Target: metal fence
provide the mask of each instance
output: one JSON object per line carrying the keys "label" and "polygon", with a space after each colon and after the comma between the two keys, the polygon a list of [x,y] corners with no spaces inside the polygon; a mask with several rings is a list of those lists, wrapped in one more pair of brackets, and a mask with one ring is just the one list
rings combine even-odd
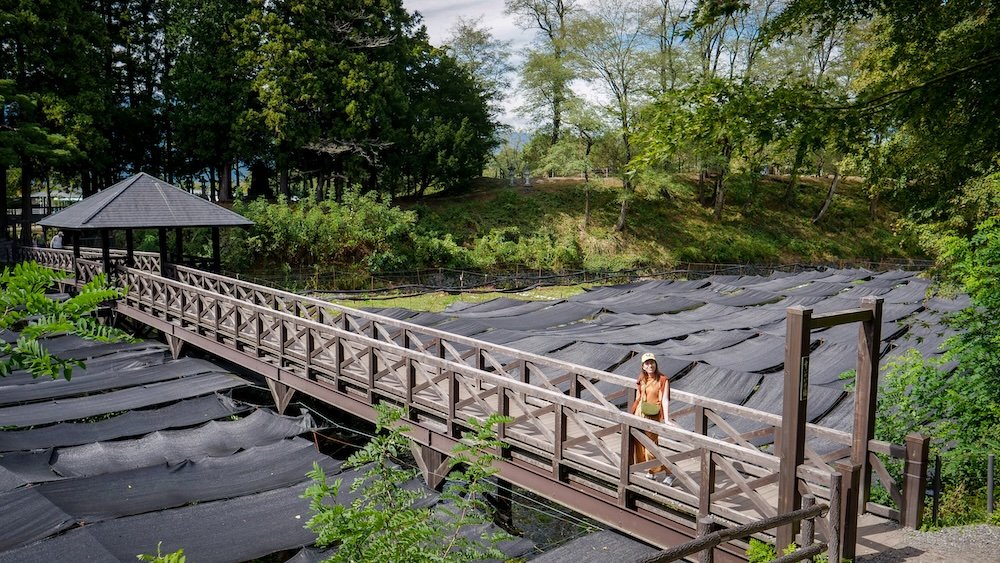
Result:
{"label": "metal fence", "polygon": [[658,279],[702,279],[713,275],[750,276],[768,276],[776,272],[794,273],[821,268],[856,268],[877,271],[896,270],[923,271],[933,264],[928,260],[887,259],[878,261],[864,260],[842,260],[813,264],[737,264],[681,263],[672,268],[642,268],[620,271],[575,270],[558,272],[527,268],[519,268],[503,273],[445,268],[414,270],[373,274],[362,274],[346,270],[292,269],[273,274],[225,272],[226,276],[306,294],[317,293],[334,293],[348,299],[354,296],[369,298],[382,294],[404,294],[415,295],[434,292],[517,292],[545,286],[568,286],[582,284],[619,284]]}

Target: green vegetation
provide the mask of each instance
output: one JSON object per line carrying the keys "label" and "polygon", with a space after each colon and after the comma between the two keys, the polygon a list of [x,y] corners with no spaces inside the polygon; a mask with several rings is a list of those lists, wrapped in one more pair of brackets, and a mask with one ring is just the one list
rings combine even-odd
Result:
{"label": "green vegetation", "polygon": [[420,475],[419,471],[398,466],[392,460],[407,449],[409,440],[404,434],[410,428],[400,423],[403,413],[400,409],[382,404],[376,406],[378,435],[345,462],[344,468],[365,468],[365,473],[350,485],[350,491],[360,493],[349,505],[335,503],[343,484],[341,478],[330,484],[318,464],[309,474],[313,482],[304,493],[314,514],[305,526],[317,534],[317,545],[337,547],[328,561],[462,561],[503,558],[495,544],[510,536],[502,532],[471,538],[462,537],[463,528],[489,522],[489,507],[484,497],[491,487],[487,479],[496,471],[490,467],[503,443],[496,438],[495,425],[513,420],[494,414],[482,422],[471,420],[472,432],[464,433],[462,442],[454,449],[450,462],[453,469],[435,509],[419,505],[427,493],[419,489],[409,490],[400,486]]}
{"label": "green vegetation", "polygon": [[11,268],[4,268],[0,276],[0,334],[10,331],[20,333],[15,343],[0,341],[0,377],[9,375],[14,370],[25,369],[35,377],[46,376],[54,379],[61,377],[71,380],[73,368],[85,366],[81,360],[54,356],[46,350],[44,339],[48,337],[70,334],[84,338],[108,342],[133,339],[125,332],[99,323],[92,313],[103,302],[117,299],[123,295],[123,290],[109,288],[103,275],[84,285],[76,295],[61,302],[46,296],[46,292],[66,274],[50,270],[34,262],[22,262]]}
{"label": "green vegetation", "polygon": [[[313,268],[318,276],[330,277],[329,272],[338,270],[340,288],[351,289],[351,272],[366,282],[369,274],[426,268],[453,268],[505,273],[520,269],[555,271],[585,269],[591,271],[621,271],[639,268],[666,269],[680,262],[733,263],[814,263],[842,259],[873,260],[917,255],[915,242],[892,231],[894,215],[885,211],[872,223],[860,184],[851,180],[842,183],[841,196],[820,225],[781,204],[785,189],[779,178],[762,178],[753,200],[734,193],[721,223],[712,223],[713,210],[699,204],[693,178],[677,174],[670,178],[672,197],[666,200],[659,191],[637,188],[632,207],[633,224],[619,233],[612,229],[617,215],[616,188],[601,183],[566,180],[541,181],[531,188],[486,184],[464,195],[425,199],[418,204],[394,205],[374,193],[345,192],[343,202],[304,200],[292,205],[259,200],[233,208],[257,223],[248,232],[225,233],[223,257],[228,269],[239,271],[286,271]],[[803,179],[797,198],[805,208],[819,207],[830,179]],[[589,228],[584,228],[583,190],[590,190]]]}
{"label": "green vegetation", "polygon": [[175,552],[165,554],[161,553],[161,548],[162,542],[157,543],[157,551],[156,555],[144,554],[137,555],[137,560],[155,563],[186,563],[186,557],[183,549],[179,549]]}
{"label": "green vegetation", "polygon": [[944,283],[967,293],[973,302],[970,307],[952,316],[949,321],[958,333],[946,343],[946,351],[938,358],[926,359],[914,352],[889,365],[880,393],[877,438],[898,442],[908,433],[916,431],[932,436],[932,451],[942,456],[942,480],[947,490],[942,508],[940,524],[947,525],[983,521],[987,454],[1000,451],[1000,300],[1000,231],[996,217],[990,217],[977,224],[971,239],[940,227],[928,230],[925,239],[937,252],[940,260],[939,276]]}
{"label": "green vegetation", "polygon": [[409,296],[405,295],[383,298],[366,297],[361,299],[353,299],[331,298],[331,302],[355,308],[375,308],[398,307],[419,311],[441,312],[455,302],[478,303],[501,297],[538,301],[539,300],[555,300],[564,299],[583,292],[588,285],[574,285],[572,286],[547,286],[514,293],[491,291],[453,293],[435,292]]}

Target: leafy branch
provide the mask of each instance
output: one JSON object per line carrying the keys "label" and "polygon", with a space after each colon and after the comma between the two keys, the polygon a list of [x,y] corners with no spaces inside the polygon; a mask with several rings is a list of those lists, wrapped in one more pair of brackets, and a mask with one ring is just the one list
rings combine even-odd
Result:
{"label": "leafy branch", "polygon": [[410,446],[405,434],[410,428],[401,422],[403,411],[392,406],[376,405],[378,413],[377,434],[365,447],[351,456],[343,466],[347,468],[366,468],[365,473],[350,484],[350,492],[358,495],[348,504],[340,504],[335,501],[341,496],[344,483],[339,477],[331,484],[319,464],[315,464],[308,475],[313,481],[302,496],[309,499],[313,516],[305,526],[317,534],[317,545],[338,547],[328,561],[430,561],[453,562],[503,557],[494,545],[510,536],[503,533],[485,534],[475,540],[462,535],[471,526],[490,522],[485,497],[502,442],[495,437],[495,426],[510,419],[493,414],[483,422],[470,420],[473,431],[465,434],[462,442],[452,451],[451,468],[464,467],[453,473],[437,507],[427,506],[427,493],[421,489],[410,490],[399,485],[417,477],[419,471],[401,467],[391,461]]}
{"label": "leafy branch", "polygon": [[42,343],[45,338],[69,334],[100,342],[134,341],[133,337],[121,330],[99,324],[92,314],[100,304],[120,298],[125,290],[109,287],[103,274],[97,276],[82,287],[76,295],[63,301],[53,299],[45,294],[64,274],[44,267],[34,262],[22,262],[11,268],[4,268],[0,276],[0,308],[4,312],[0,321],[0,336],[8,333],[17,334],[17,338],[10,343],[6,337],[0,344],[0,377],[8,375],[18,369],[25,369],[35,377],[44,376],[71,380],[73,368],[81,368],[85,365],[80,359],[59,357],[50,353]]}

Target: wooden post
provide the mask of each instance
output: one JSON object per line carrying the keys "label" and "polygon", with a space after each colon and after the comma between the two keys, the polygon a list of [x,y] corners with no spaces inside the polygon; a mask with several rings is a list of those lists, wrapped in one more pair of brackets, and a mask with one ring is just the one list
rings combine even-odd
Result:
{"label": "wooden post", "polygon": [[871,321],[863,321],[859,328],[858,359],[856,370],[854,415],[851,463],[861,466],[861,482],[858,490],[859,498],[857,504],[859,510],[863,512],[870,494],[871,480],[871,466],[868,459],[868,442],[874,438],[875,417],[877,401],[880,343],[881,339],[880,331],[882,316],[883,302],[882,298],[864,297],[861,303],[862,308],[871,310],[873,314]]}
{"label": "wooden post", "polygon": [[216,273],[220,273],[221,269],[220,228],[216,226],[211,228],[212,246],[212,271]]}
{"label": "wooden post", "polygon": [[838,462],[834,466],[843,476],[841,491],[840,510],[841,514],[840,529],[841,559],[854,560],[856,552],[858,512],[857,504],[859,499],[858,490],[860,484],[861,466],[856,464],[849,464]]}
{"label": "wooden post", "polygon": [[[815,521],[811,518],[807,518],[802,521],[801,531],[799,545],[801,547],[806,547],[810,546],[814,543],[815,535]],[[802,502],[802,508],[804,509],[813,507],[815,504],[815,496],[811,494],[803,495]]]}
{"label": "wooden post", "polygon": [[555,480],[562,481],[565,473],[562,462],[563,458],[564,444],[567,438],[567,419],[564,406],[560,404],[555,404],[554,422],[555,426],[554,431],[555,443],[553,444],[552,475]]}
{"label": "wooden post", "polygon": [[[702,517],[698,519],[697,536],[698,538],[702,538],[716,531],[717,525],[715,521],[710,517]],[[714,545],[701,552],[700,563],[714,563]]]}
{"label": "wooden post", "polygon": [[707,448],[702,448],[701,453],[701,471],[699,493],[698,518],[700,519],[711,516],[711,495],[715,492],[716,470],[716,464],[711,450]]}
{"label": "wooden post", "polygon": [[423,476],[428,487],[439,491],[447,476],[450,470],[450,465],[448,456],[429,447],[410,441],[410,450]]}
{"label": "wooden post", "polygon": [[134,267],[135,262],[134,259],[134,231],[130,228],[125,230],[126,254],[125,263],[127,267]]}
{"label": "wooden post", "polygon": [[110,234],[108,229],[101,229],[100,234],[102,250],[102,268],[108,282],[112,284],[111,279],[112,274],[111,270],[110,249]]}
{"label": "wooden post", "polygon": [[620,423],[621,440],[620,449],[620,466],[618,490],[618,507],[631,509],[635,507],[635,502],[634,495],[630,492],[628,488],[631,475],[631,468],[632,462],[635,457],[636,447],[635,441],[631,435],[631,426],[626,423]]}
{"label": "wooden post", "polygon": [[179,265],[184,265],[183,252],[183,232],[181,228],[175,228],[175,263]]}
{"label": "wooden post", "polygon": [[904,465],[904,469],[902,499],[904,505],[900,507],[901,525],[918,530],[922,523],[922,518],[925,505],[924,499],[927,482],[927,469],[930,438],[916,433],[911,433],[905,437],[906,451],[906,459]]}
{"label": "wooden post", "polygon": [[166,228],[160,227],[158,230],[158,242],[160,258],[160,270],[159,274],[164,277],[167,277],[169,259],[167,247],[167,235]]}
{"label": "wooden post", "polygon": [[[784,393],[782,417],[780,457],[778,484],[778,514],[784,514],[800,508],[801,498],[797,485],[797,468],[803,463],[808,392],[808,364],[809,358],[811,309],[795,306],[787,308],[786,333],[786,344],[784,368]],[[777,531],[776,549],[779,554],[793,542],[798,526],[796,522],[780,526]]]}
{"label": "wooden post", "polygon": [[827,518],[829,525],[828,550],[828,561],[835,562],[840,561],[841,522],[842,512],[841,501],[843,497],[842,491],[843,485],[843,475],[837,472],[830,475],[830,507]]}

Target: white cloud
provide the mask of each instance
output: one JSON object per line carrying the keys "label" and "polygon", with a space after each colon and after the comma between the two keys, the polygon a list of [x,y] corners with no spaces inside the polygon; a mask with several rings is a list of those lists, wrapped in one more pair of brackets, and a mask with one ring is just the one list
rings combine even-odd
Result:
{"label": "white cloud", "polygon": [[483,24],[491,29],[493,36],[502,41],[511,41],[513,49],[518,50],[534,39],[534,32],[522,30],[515,22],[513,18],[504,13],[504,1],[498,0],[404,0],[404,6],[409,10],[418,12],[423,16],[432,44],[440,45],[450,33],[451,29],[460,17],[472,19],[482,17]]}

